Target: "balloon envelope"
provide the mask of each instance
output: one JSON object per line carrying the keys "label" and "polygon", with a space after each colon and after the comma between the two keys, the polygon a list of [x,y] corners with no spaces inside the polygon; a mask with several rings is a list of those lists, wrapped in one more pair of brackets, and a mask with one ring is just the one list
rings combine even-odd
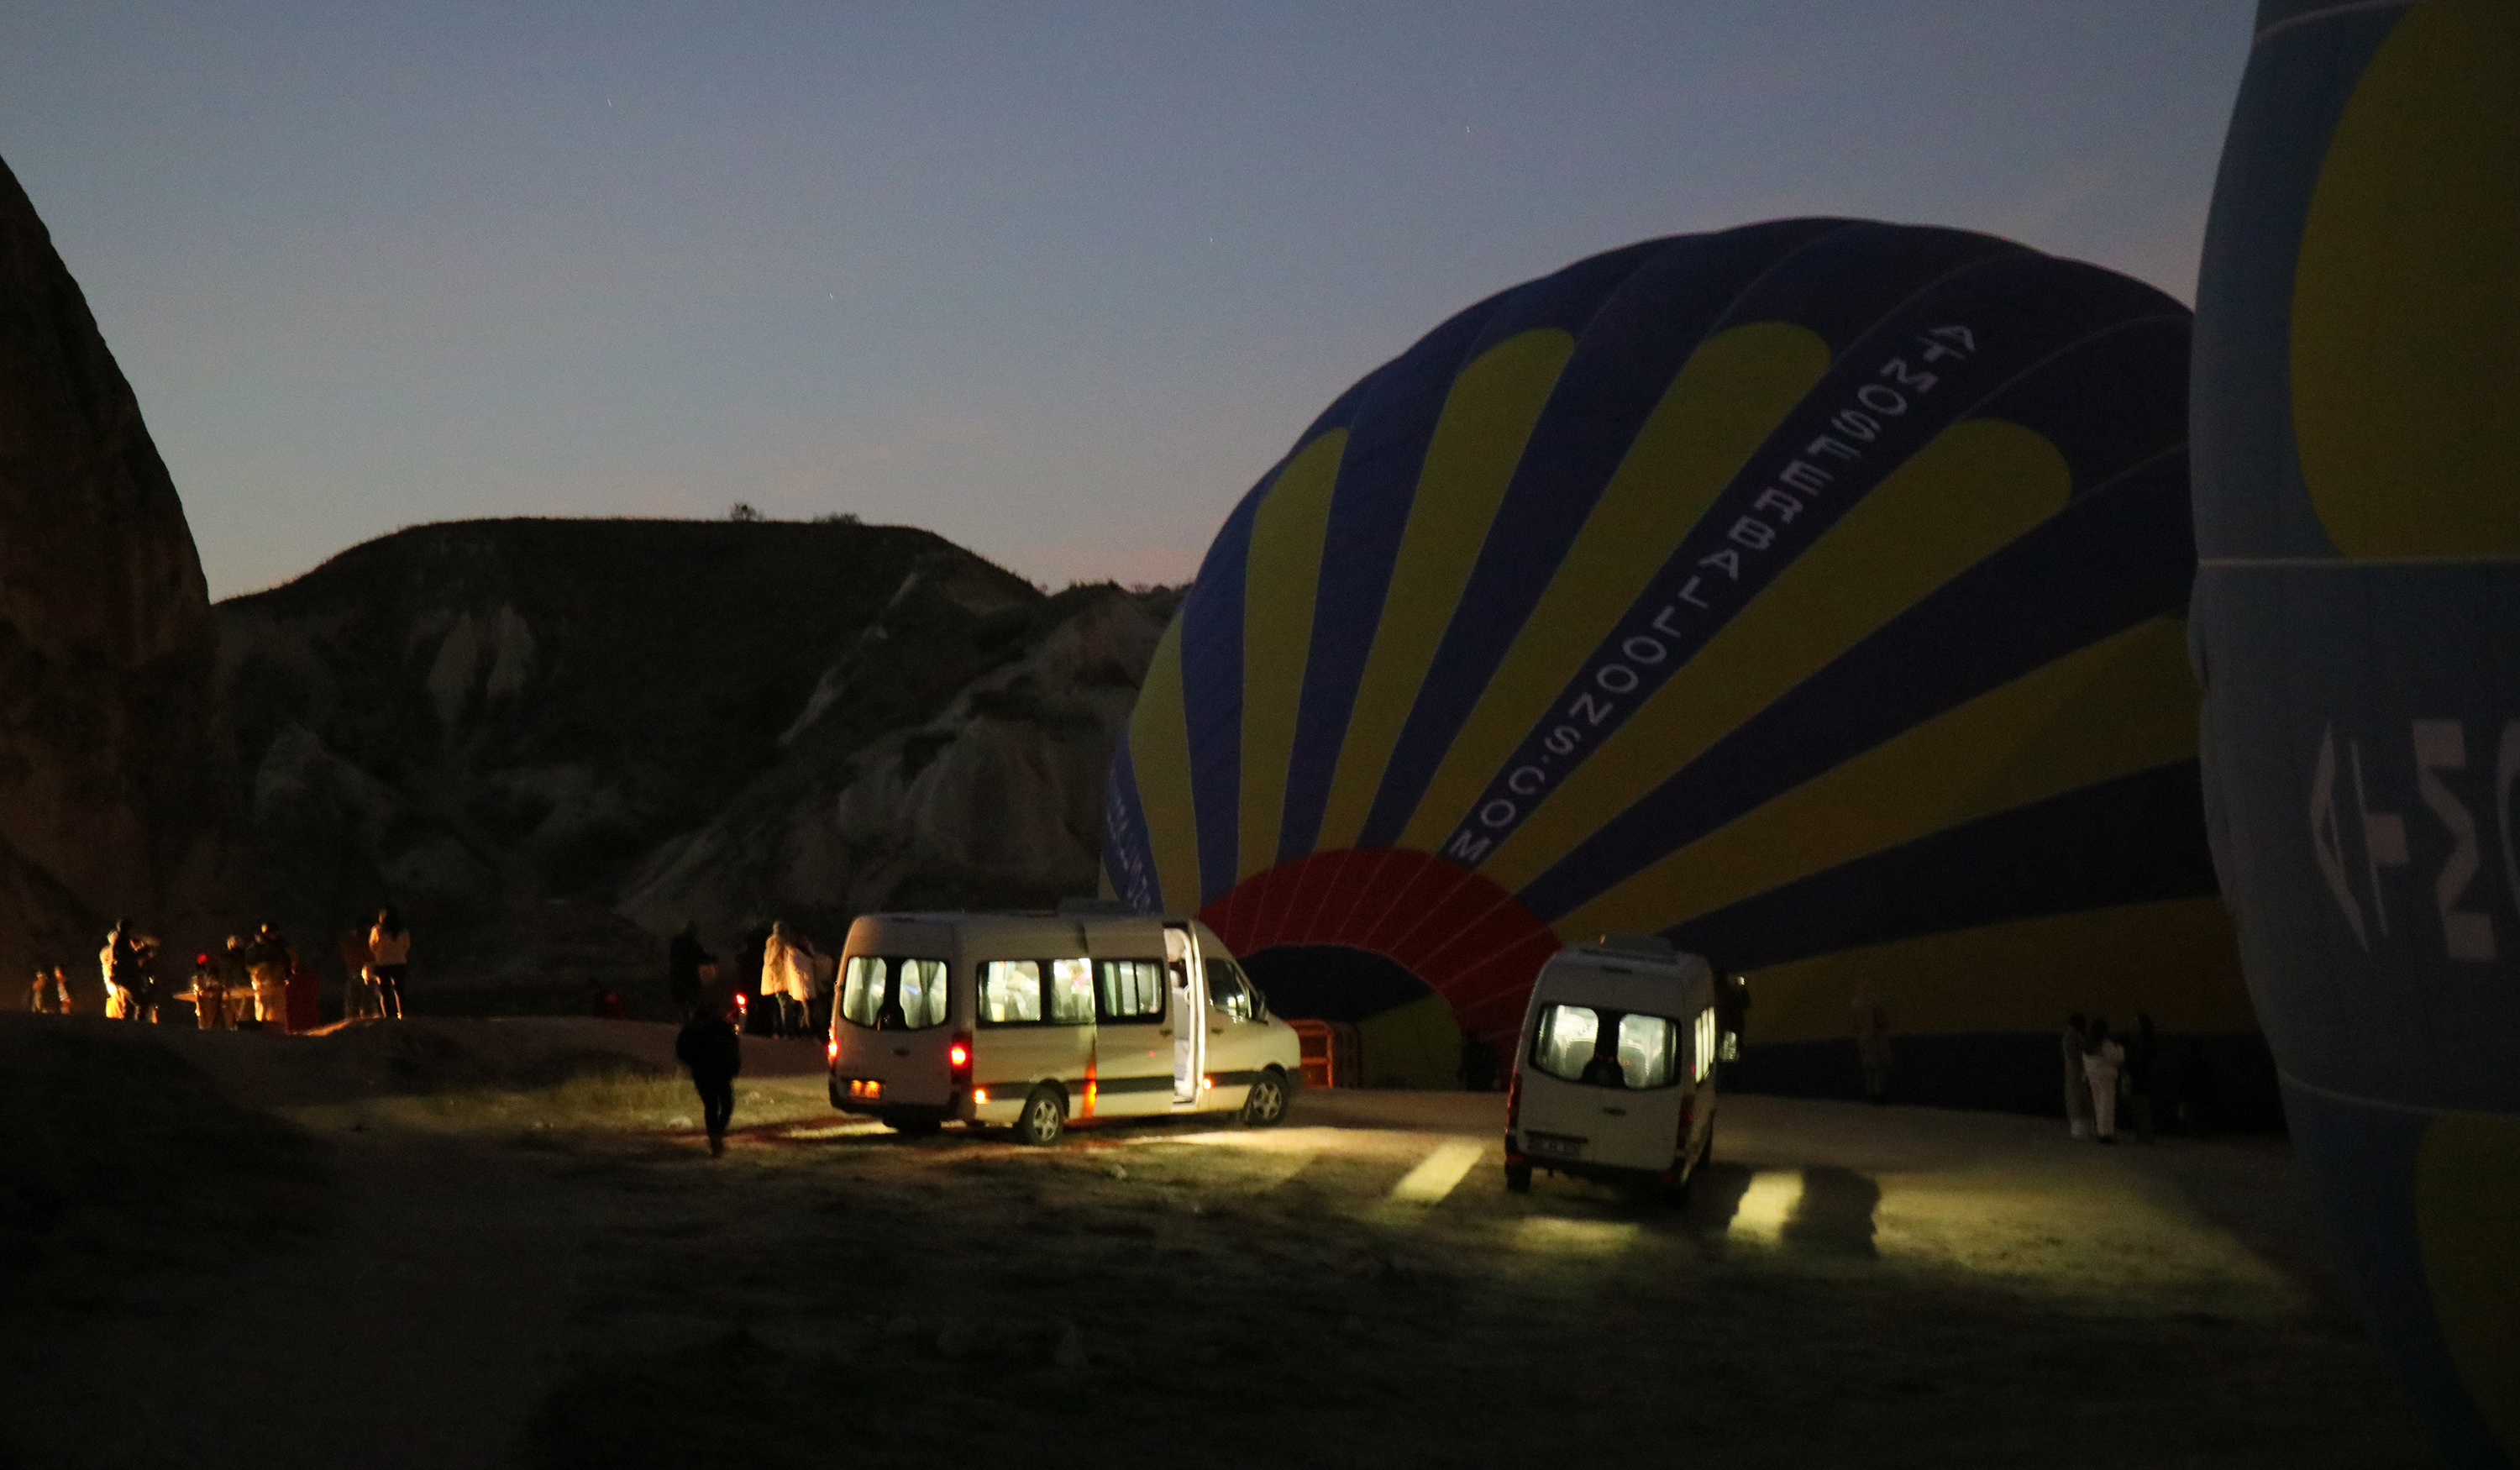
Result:
{"label": "balloon envelope", "polygon": [[2444,0],[2418,6],[2269,1],[2229,129],[2200,278],[2194,420],[2200,570],[2195,604],[2214,837],[2239,917],[2247,976],[2282,1077],[2285,1107],[2364,1313],[2454,1463],[2507,1466],[2520,1454],[2520,844],[2511,798],[2520,779],[2520,8],[2500,0]]}
{"label": "balloon envelope", "polygon": [[[1758,1059],[1782,1081],[1836,1062],[1858,985],[1872,981],[1904,1038],[1912,1096],[2057,1105],[2056,1028],[2069,1010],[2151,1011],[2167,1029],[2242,1034],[2253,1029],[2202,831],[2183,614],[2193,568],[2184,446],[2187,310],[2130,278],[1965,231],[1809,218],[1642,243],[1596,256],[1469,307],[1339,397],[1233,511],[1158,652],[1112,772],[1105,854],[1113,891],[1140,908],[1197,912],[1241,954],[1343,948],[1386,957],[1444,998],[1462,1032],[1509,1043],[1535,969],[1566,940],[1651,930],[1752,978]],[[1996,1064],[1969,1048],[1990,1036],[2038,1039]]]}

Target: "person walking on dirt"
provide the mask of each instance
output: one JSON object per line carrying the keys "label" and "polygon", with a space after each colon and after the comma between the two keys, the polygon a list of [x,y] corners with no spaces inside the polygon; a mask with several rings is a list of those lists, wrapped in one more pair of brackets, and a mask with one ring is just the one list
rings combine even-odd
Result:
{"label": "person walking on dirt", "polygon": [[411,938],[395,909],[389,906],[382,909],[369,935],[369,948],[372,958],[371,970],[377,987],[380,1014],[386,1019],[402,1019],[404,1014],[402,990],[407,976]]}
{"label": "person walking on dirt", "polygon": [[1877,1104],[1887,1103],[1892,1053],[1889,1016],[1872,982],[1868,979],[1859,986],[1852,1003],[1854,1033],[1866,1098]]}
{"label": "person walking on dirt", "polygon": [[723,1010],[711,1004],[688,1021],[676,1037],[675,1056],[689,1071],[701,1103],[711,1157],[721,1156],[734,1105],[733,1082],[741,1071],[741,1041]]}
{"label": "person walking on dirt", "polygon": [[2060,1037],[2060,1046],[2063,1074],[2063,1102],[2071,1137],[2078,1140],[2091,1137],[2092,1130],[2092,1096],[2083,1063],[2088,1024],[2083,1013],[2073,1013],[2068,1019]]}
{"label": "person walking on dirt", "polygon": [[48,970],[40,966],[35,969],[30,995],[29,1009],[35,1013],[66,1014],[68,1009],[68,999],[66,981],[58,968]]}
{"label": "person walking on dirt", "polygon": [[2082,1059],[2089,1086],[2096,1136],[2100,1142],[2115,1144],[2115,1114],[2120,1072],[2126,1056],[2125,1048],[2111,1038],[2104,1018],[2094,1017],[2085,1040]]}

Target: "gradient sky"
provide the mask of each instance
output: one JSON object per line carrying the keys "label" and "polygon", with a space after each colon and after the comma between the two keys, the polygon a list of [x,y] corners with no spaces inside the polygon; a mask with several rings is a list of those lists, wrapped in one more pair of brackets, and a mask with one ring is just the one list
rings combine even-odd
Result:
{"label": "gradient sky", "polygon": [[2127,271],[2188,300],[2221,137],[2247,51],[2250,0],[1535,3],[1017,5],[154,5],[20,0],[0,9],[0,145],[86,292],[176,479],[217,597],[283,582],[345,547],[413,522],[503,514],[720,516],[738,499],[797,519],[841,511],[932,528],[1039,580],[1186,578],[1227,510],[1338,391],[1464,304],[1584,255],[1639,239],[1810,212],[1981,228]]}

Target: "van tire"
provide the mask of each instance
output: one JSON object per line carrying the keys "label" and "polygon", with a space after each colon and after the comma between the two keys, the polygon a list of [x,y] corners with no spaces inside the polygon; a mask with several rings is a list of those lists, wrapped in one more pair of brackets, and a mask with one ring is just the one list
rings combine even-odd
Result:
{"label": "van tire", "polygon": [[1508,1192],[1518,1194],[1529,1193],[1532,1180],[1532,1170],[1530,1165],[1509,1163],[1505,1166],[1505,1182]]}
{"label": "van tire", "polygon": [[1239,1119],[1245,1126],[1258,1128],[1274,1126],[1284,1118],[1289,1102],[1284,1075],[1272,1067],[1265,1071],[1252,1083],[1239,1112]]}
{"label": "van tire", "polygon": [[1063,1135],[1065,1120],[1065,1102],[1058,1090],[1045,1084],[1037,1087],[1029,1093],[1012,1129],[1015,1141],[1032,1146],[1047,1146],[1056,1142]]}

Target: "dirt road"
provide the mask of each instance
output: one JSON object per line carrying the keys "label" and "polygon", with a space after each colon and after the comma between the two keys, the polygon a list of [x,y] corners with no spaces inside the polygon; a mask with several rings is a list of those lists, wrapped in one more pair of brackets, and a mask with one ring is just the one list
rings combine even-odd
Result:
{"label": "dirt road", "polygon": [[1306,1093],[1279,1130],[1177,1122],[1077,1132],[1049,1151],[956,1133],[913,1141],[830,1112],[809,1051],[776,1062],[756,1045],[728,1158],[707,1159],[678,1084],[615,1077],[503,1088],[544,1048],[582,1052],[584,1036],[405,1045],[471,1082],[450,1091],[359,1082],[396,1069],[318,1041],[203,1060],[233,1097],[278,1098],[325,1163],[326,1222],[308,1240],[219,1268],[145,1275],[112,1300],[11,1318],[5,1423],[23,1464],[334,1466],[1037,1463],[1431,1466],[1577,1456],[1646,1465],[2429,1465],[2417,1429],[2336,1295],[2286,1152],[2263,1140],[2099,1149],[2037,1120],[1742,1097],[1724,1104],[1715,1161],[1685,1209],[1642,1209],[1591,1186],[1544,1178],[1526,1197],[1501,1188],[1500,1097],[1418,1093]]}

